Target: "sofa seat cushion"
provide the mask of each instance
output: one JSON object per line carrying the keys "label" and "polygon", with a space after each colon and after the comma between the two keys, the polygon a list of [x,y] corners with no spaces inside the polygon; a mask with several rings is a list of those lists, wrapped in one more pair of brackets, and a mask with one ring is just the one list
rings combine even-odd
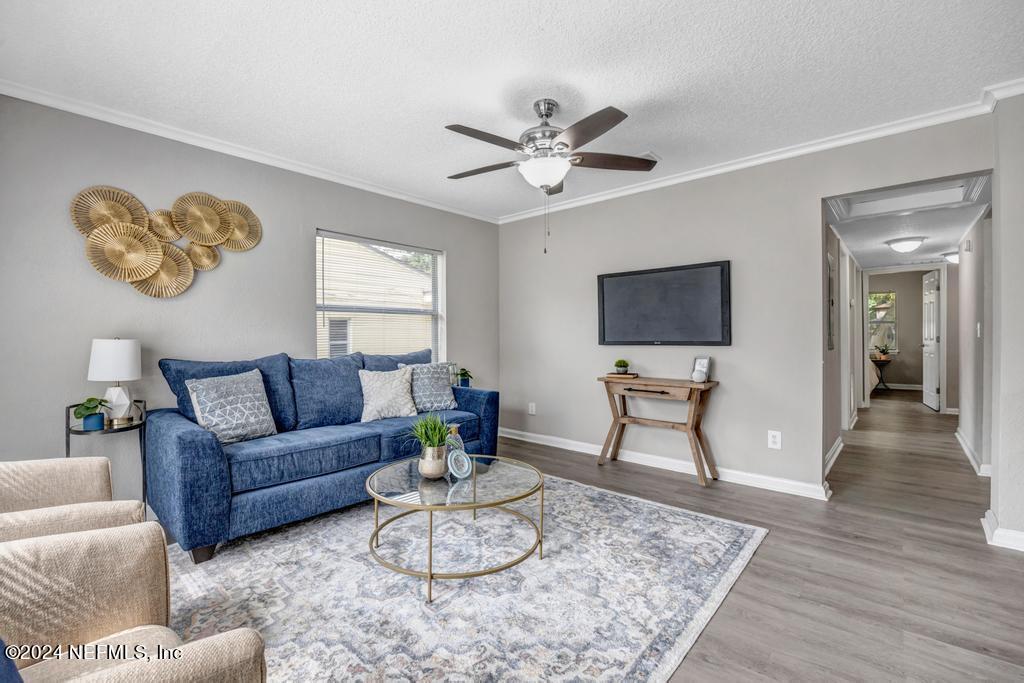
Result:
{"label": "sofa seat cushion", "polygon": [[253,440],[223,445],[223,450],[229,464],[232,492],[238,493],[339,471],[380,460],[380,433],[360,425],[343,425],[292,431]]}
{"label": "sofa seat cushion", "polygon": [[[389,461],[419,455],[420,445],[410,434],[411,427],[423,414],[417,416],[390,418],[359,424],[362,428],[372,430],[380,435],[381,461]],[[476,440],[480,432],[479,418],[476,414],[457,410],[442,410],[434,413],[447,423],[459,425],[459,433],[465,442]]]}
{"label": "sofa seat cushion", "polygon": [[290,375],[289,357],[283,353],[254,360],[221,362],[215,361],[198,361],[171,359],[161,359],[158,364],[171,390],[175,394],[179,411],[193,422],[197,421],[191,397],[185,382],[190,379],[201,379],[241,374],[256,369],[260,370],[267,397],[277,430],[282,432],[295,429],[297,424],[296,405]]}

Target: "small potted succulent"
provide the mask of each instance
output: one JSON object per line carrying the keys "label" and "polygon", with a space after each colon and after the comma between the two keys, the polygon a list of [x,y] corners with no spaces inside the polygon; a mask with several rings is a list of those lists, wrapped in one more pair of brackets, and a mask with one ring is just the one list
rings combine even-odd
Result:
{"label": "small potted succulent", "polygon": [[624,359],[617,359],[614,363],[614,369],[617,374],[626,374],[629,370],[629,362]]}
{"label": "small potted succulent", "polygon": [[106,400],[95,397],[89,397],[76,406],[74,410],[74,418],[82,420],[82,430],[87,431],[98,431],[104,429],[105,423],[105,415],[101,410],[109,404]]}
{"label": "small potted succulent", "polygon": [[459,386],[464,387],[470,387],[471,380],[473,379],[473,375],[468,369],[463,367],[458,370],[457,377],[459,382]]}
{"label": "small potted succulent", "polygon": [[421,444],[421,453],[418,464],[419,473],[426,479],[437,479],[443,477],[447,472],[447,441],[449,434],[450,426],[436,414],[430,412],[412,424],[410,435]]}
{"label": "small potted succulent", "polygon": [[882,345],[876,345],[875,349],[877,353],[877,358],[881,360],[888,360],[890,357],[891,348],[887,343]]}

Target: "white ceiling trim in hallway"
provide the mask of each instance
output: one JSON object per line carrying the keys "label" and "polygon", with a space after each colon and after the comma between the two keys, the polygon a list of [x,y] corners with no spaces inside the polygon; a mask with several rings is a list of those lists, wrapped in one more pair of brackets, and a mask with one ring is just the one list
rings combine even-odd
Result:
{"label": "white ceiling trim in hallway", "polygon": [[[470,212],[304,163],[175,127],[106,107],[44,91],[0,78],[0,93],[20,99],[218,152],[432,208],[496,224],[505,224],[543,215],[545,211],[543,207],[501,216],[489,216]],[[550,205],[549,212],[555,212],[657,189],[795,157],[991,113],[999,100],[1024,94],[1024,78],[984,87],[977,103],[963,105],[824,138],[603,192],[599,192]]]}

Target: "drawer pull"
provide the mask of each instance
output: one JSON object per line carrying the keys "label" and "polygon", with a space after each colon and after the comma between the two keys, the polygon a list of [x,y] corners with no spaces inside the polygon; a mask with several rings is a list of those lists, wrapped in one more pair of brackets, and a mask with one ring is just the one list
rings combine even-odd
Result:
{"label": "drawer pull", "polygon": [[642,389],[630,387],[627,387],[623,390],[631,392],[636,392],[654,394],[665,395],[670,392],[663,390],[656,390]]}

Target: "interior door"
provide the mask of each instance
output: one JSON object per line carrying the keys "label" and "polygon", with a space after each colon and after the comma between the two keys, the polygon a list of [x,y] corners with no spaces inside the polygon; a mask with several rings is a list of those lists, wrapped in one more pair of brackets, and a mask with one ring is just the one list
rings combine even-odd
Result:
{"label": "interior door", "polygon": [[922,384],[924,404],[936,411],[940,410],[939,385],[939,328],[939,271],[932,271],[923,275],[922,288],[923,301],[922,318],[922,331],[923,373]]}

